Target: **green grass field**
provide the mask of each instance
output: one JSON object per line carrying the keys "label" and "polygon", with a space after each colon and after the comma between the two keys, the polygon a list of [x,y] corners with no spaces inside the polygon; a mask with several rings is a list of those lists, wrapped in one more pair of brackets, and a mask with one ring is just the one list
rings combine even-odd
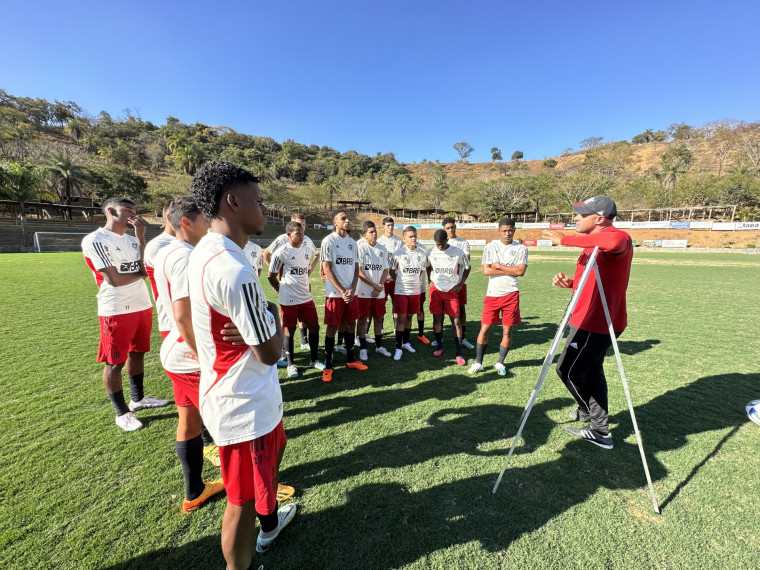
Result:
{"label": "green grass field", "polygon": [[[426,347],[396,363],[371,352],[368,372],[347,370],[339,354],[333,384],[322,384],[318,371],[306,369],[308,353],[297,353],[303,376],[282,382],[288,446],[280,479],[296,487],[299,513],[272,551],[255,559],[267,569],[326,568],[756,568],[760,543],[759,427],[745,418],[744,403],[759,396],[760,255],[636,254],[629,291],[629,327],[619,343],[662,515],[654,515],[614,358],[607,358],[614,449],[608,452],[564,434],[572,402],[552,368],[497,495],[490,493],[567,302],[569,292],[550,287],[551,274],[574,269],[574,252],[534,252],[521,286],[523,324],[517,331],[505,379],[493,372],[498,333],[493,333],[484,373],[472,378],[453,362],[453,342],[447,343],[447,359],[434,359]],[[173,446],[177,415],[173,407],[137,412],[146,429],[127,434],[115,427],[112,409],[101,383],[102,366],[95,362],[98,334],[94,281],[80,254],[9,254],[1,256],[0,397],[3,443],[0,449],[0,568],[224,568],[219,539],[224,499],[216,500],[187,517],[179,511],[184,488]],[[158,361],[159,334],[154,331],[154,350],[147,356],[146,389],[150,395],[172,398],[171,386]],[[474,341],[486,279],[479,271],[470,276],[468,337]],[[218,477],[218,469],[206,464],[206,477]],[[315,297],[322,295],[322,283],[314,282]]]}

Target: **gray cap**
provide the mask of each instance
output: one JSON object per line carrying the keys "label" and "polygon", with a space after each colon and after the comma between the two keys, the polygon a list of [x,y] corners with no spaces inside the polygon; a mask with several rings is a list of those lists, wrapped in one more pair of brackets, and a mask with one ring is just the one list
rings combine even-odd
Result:
{"label": "gray cap", "polygon": [[574,211],[583,215],[594,214],[601,215],[610,220],[614,219],[617,215],[617,211],[615,203],[609,196],[596,196],[591,198],[590,198],[581,203],[576,203],[572,205]]}

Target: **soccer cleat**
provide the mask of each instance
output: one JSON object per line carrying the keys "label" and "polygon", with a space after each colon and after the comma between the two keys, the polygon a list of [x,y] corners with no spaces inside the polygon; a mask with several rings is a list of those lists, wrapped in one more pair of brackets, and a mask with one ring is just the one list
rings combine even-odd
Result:
{"label": "soccer cleat", "polygon": [[360,361],[358,359],[357,361],[351,362],[347,362],[346,365],[349,368],[357,370],[363,371],[368,369],[368,367]]}
{"label": "soccer cleat", "polygon": [[416,351],[411,345],[409,342],[402,344],[402,348],[405,350],[406,350],[411,353],[415,353]]}
{"label": "soccer cleat", "polygon": [[432,342],[423,335],[418,335],[420,336],[417,336],[418,341],[419,341],[423,344],[428,345]]}
{"label": "soccer cleat", "polygon": [[455,359],[458,366],[465,366],[466,364],[466,363],[465,359],[461,356],[457,355]]}
{"label": "soccer cleat", "polygon": [[400,360],[403,353],[402,349],[398,348],[395,351],[393,358],[395,361],[399,361]]}
{"label": "soccer cleat", "polygon": [[367,349],[360,349],[359,354],[359,358],[361,361],[365,361],[368,360],[368,356]]}
{"label": "soccer cleat", "polygon": [[475,374],[481,371],[483,367],[482,363],[474,362],[471,366],[468,371],[471,374]]}
{"label": "soccer cleat", "polygon": [[213,466],[220,467],[221,465],[221,461],[219,456],[219,452],[218,448],[216,444],[213,443],[207,446],[204,446],[203,454],[204,458],[210,462]]}
{"label": "soccer cleat", "polygon": [[322,381],[326,383],[328,383],[332,381],[333,369],[324,369],[322,373]]}
{"label": "soccer cleat", "polygon": [[310,346],[307,342],[306,344],[302,343],[300,345],[300,349],[301,351],[310,350]]}
{"label": "soccer cleat", "polygon": [[310,367],[321,371],[325,369],[325,364],[318,360],[316,360],[310,362]]}
{"label": "soccer cleat", "polygon": [[506,368],[504,364],[503,363],[499,363],[497,362],[494,366],[499,376],[505,376],[506,374]]}
{"label": "soccer cleat", "polygon": [[120,416],[116,416],[115,421],[116,425],[125,431],[134,431],[139,429],[143,427],[143,425],[136,417],[133,412],[129,412]]}
{"label": "soccer cleat", "polygon": [[259,553],[264,553],[271,549],[275,544],[275,540],[283,529],[289,524],[296,513],[297,508],[294,503],[289,503],[279,508],[277,512],[278,520],[278,527],[273,531],[274,535],[269,538],[262,538],[261,531],[257,538],[256,547],[256,551]]}
{"label": "soccer cleat", "polygon": [[292,364],[287,366],[287,376],[290,378],[297,378],[298,376],[298,370],[296,364]]}
{"label": "soccer cleat", "polygon": [[376,353],[378,353],[384,356],[389,357],[391,356],[391,353],[385,348],[381,346],[376,349]]}
{"label": "soccer cleat", "polygon": [[595,430],[589,426],[582,428],[575,428],[569,427],[564,429],[569,435],[586,440],[596,445],[605,449],[613,449],[613,442],[610,434],[605,435]]}
{"label": "soccer cleat", "polygon": [[588,422],[590,421],[590,415],[586,413],[581,411],[580,409],[576,407],[568,413],[568,417],[573,421],[577,421]]}
{"label": "soccer cleat", "polygon": [[334,352],[345,355],[347,354],[347,352],[346,348],[342,345],[336,345],[334,348]]}
{"label": "soccer cleat", "polygon": [[293,497],[295,493],[295,489],[293,487],[281,484],[278,484],[277,492],[276,497],[277,502],[283,502]]}
{"label": "soccer cleat", "polygon": [[375,341],[373,337],[367,336],[366,338],[366,342],[370,344],[375,344]]}
{"label": "soccer cleat", "polygon": [[468,340],[463,338],[461,341],[462,346],[469,349],[473,349],[474,347]]}
{"label": "soccer cleat", "polygon": [[443,348],[441,348],[433,352],[433,355],[436,357],[440,357],[443,353]]}
{"label": "soccer cleat", "polygon": [[141,400],[136,402],[131,400],[128,406],[131,412],[149,408],[154,408],[166,406],[168,404],[168,400],[156,399],[151,397],[145,396]]}
{"label": "soccer cleat", "polygon": [[431,347],[438,347],[438,345],[437,340],[433,340],[430,344]]}
{"label": "soccer cleat", "polygon": [[276,366],[279,367],[287,367],[288,365],[287,360],[285,357],[281,357],[281,359],[277,361]]}
{"label": "soccer cleat", "polygon": [[204,482],[204,489],[200,496],[193,500],[184,500],[182,506],[182,511],[184,514],[188,514],[193,511],[197,510],[200,506],[213,496],[223,491],[224,491],[224,484],[221,478],[217,480],[209,482]]}

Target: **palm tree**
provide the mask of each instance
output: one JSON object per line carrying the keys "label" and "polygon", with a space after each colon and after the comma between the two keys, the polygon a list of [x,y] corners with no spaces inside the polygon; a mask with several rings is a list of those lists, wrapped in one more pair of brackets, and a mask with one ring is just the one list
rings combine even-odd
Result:
{"label": "palm tree", "polygon": [[27,223],[25,209],[25,203],[35,201],[41,197],[41,184],[44,174],[37,168],[16,162],[4,161],[0,163],[0,194],[4,199],[15,200],[19,205],[24,247],[29,246]]}
{"label": "palm tree", "polygon": [[62,152],[56,152],[49,156],[45,162],[44,166],[51,176],[56,184],[59,198],[61,203],[67,202],[71,197],[73,192],[80,192],[82,187],[89,178],[89,170],[79,162],[79,157],[71,154],[67,151]]}
{"label": "palm tree", "polygon": [[174,160],[174,164],[176,169],[189,175],[194,175],[197,170],[203,162],[204,158],[203,153],[200,148],[194,145],[188,145],[176,149],[173,154]]}
{"label": "palm tree", "polygon": [[324,183],[324,187],[328,194],[330,203],[330,209],[332,212],[333,206],[333,197],[335,193],[339,192],[343,185],[343,180],[340,175],[335,175],[327,178],[327,179]]}

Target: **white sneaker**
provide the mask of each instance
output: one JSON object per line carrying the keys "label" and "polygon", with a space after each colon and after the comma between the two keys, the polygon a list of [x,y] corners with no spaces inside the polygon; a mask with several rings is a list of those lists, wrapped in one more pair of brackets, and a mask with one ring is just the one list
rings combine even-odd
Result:
{"label": "white sneaker", "polygon": [[162,407],[168,405],[168,400],[156,399],[148,396],[144,396],[143,399],[137,402],[130,400],[128,406],[131,412],[137,411],[142,409]]}
{"label": "white sneaker", "polygon": [[430,344],[431,347],[438,347],[438,345],[437,340],[432,340]]}
{"label": "white sneaker", "polygon": [[366,338],[366,342],[370,344],[375,344],[375,341],[373,337],[367,336]]}
{"label": "white sneaker", "polygon": [[278,519],[278,525],[273,536],[265,539],[259,534],[256,544],[256,551],[259,553],[264,553],[274,546],[275,540],[282,530],[289,524],[296,513],[297,508],[295,503],[288,503],[278,509],[277,513]]}
{"label": "white sneaker", "polygon": [[471,366],[468,371],[471,374],[475,374],[480,371],[482,370],[483,366],[481,363],[474,362]]}
{"label": "white sneaker", "polygon": [[345,355],[347,354],[347,352],[346,348],[342,345],[336,345],[334,348],[334,352]]}
{"label": "white sneaker", "polygon": [[365,361],[368,360],[368,356],[367,349],[360,349],[359,354],[359,358],[361,361]]}
{"label": "white sneaker", "polygon": [[395,361],[399,361],[400,360],[403,353],[402,349],[398,349],[398,347],[395,351],[393,358]]}
{"label": "white sneaker", "polygon": [[310,367],[321,371],[325,369],[325,364],[318,360],[316,360],[310,362]]}
{"label": "white sneaker", "polygon": [[402,344],[402,349],[406,350],[411,353],[415,353],[416,351],[411,345],[410,343],[406,343]]}
{"label": "white sneaker", "polygon": [[494,367],[499,375],[503,376],[506,375],[506,368],[504,364],[502,363],[495,363]]}
{"label": "white sneaker", "polygon": [[305,350],[310,350],[310,346],[307,342],[306,344],[302,343],[301,345],[300,343],[300,350],[304,351]]}
{"label": "white sneaker", "polygon": [[136,417],[133,412],[129,412],[115,418],[116,425],[125,431],[134,431],[139,429],[143,427],[143,425]]}
{"label": "white sneaker", "polygon": [[381,346],[376,349],[376,353],[378,353],[384,356],[389,357],[391,356],[390,352],[384,347]]}
{"label": "white sneaker", "polygon": [[290,364],[292,365],[288,365],[286,370],[287,372],[287,376],[290,378],[294,378],[298,377],[298,370],[296,365],[294,364]]}
{"label": "white sneaker", "polygon": [[468,340],[463,338],[461,342],[462,346],[469,349],[473,349],[474,347]]}

